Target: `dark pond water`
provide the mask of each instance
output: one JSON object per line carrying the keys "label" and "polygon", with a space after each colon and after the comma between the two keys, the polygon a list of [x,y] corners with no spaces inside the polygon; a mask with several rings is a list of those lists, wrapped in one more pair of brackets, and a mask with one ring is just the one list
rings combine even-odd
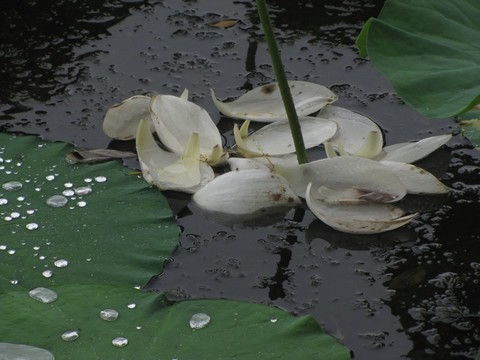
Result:
{"label": "dark pond water", "polygon": [[[410,226],[386,234],[371,236],[346,235],[329,229],[302,207],[272,220],[271,224],[219,225],[207,219],[180,194],[167,193],[181,230],[180,244],[162,274],[148,282],[148,290],[166,291],[173,299],[216,298],[240,299],[277,306],[299,315],[313,314],[326,330],[351,350],[355,359],[370,360],[399,359],[472,359],[480,345],[480,238],[478,229],[480,188],[480,155],[458,133],[453,119],[427,120],[403,104],[383,77],[365,60],[358,57],[354,42],[364,22],[380,11],[383,1],[293,1],[271,0],[270,4],[283,58],[289,78],[317,82],[329,87],[340,96],[337,104],[371,117],[384,129],[387,145],[452,132],[454,137],[446,146],[419,164],[442,179],[452,190],[448,196],[430,197],[410,197],[401,203],[407,209],[421,210],[421,214]],[[209,97],[209,88],[213,87],[221,99],[235,98],[250,88],[273,81],[274,77],[253,1],[200,0],[194,1],[43,1],[3,1],[0,8],[0,131],[39,134],[46,140],[66,141],[87,149],[108,147],[122,149],[132,148],[135,144],[110,141],[101,131],[102,118],[109,106],[134,94],[178,93],[188,87],[193,100],[208,110],[224,135],[226,145],[232,145],[232,121],[219,116]],[[239,24],[227,30],[208,25],[225,19],[239,19]]]}

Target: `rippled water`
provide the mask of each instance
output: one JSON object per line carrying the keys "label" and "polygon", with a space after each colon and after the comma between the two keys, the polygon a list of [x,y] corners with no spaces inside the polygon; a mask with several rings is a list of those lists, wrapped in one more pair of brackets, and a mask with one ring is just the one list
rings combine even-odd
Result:
{"label": "rippled water", "polygon": [[[480,155],[459,135],[453,119],[427,120],[401,103],[385,79],[364,59],[358,58],[354,41],[364,22],[379,12],[383,1],[271,1],[272,20],[278,31],[282,55],[289,78],[317,82],[329,87],[339,95],[339,104],[373,118],[384,130],[387,144],[419,139],[429,136],[450,133],[456,135],[448,145],[418,164],[441,178],[452,190],[448,196],[428,197],[409,196],[402,204],[406,209],[422,210],[411,226],[390,233],[372,236],[356,236],[334,232],[302,208],[276,218],[265,217],[247,226],[213,224],[196,207],[188,206],[188,197],[173,193],[167,195],[181,227],[180,244],[161,276],[152,279],[147,288],[167,292],[171,298],[223,298],[247,300],[278,306],[300,315],[313,314],[326,330],[351,350],[357,359],[470,359],[480,346],[480,307],[479,303],[480,241],[477,225],[480,199]],[[47,3],[33,0],[28,7],[11,2],[1,8],[5,17],[0,26],[0,130],[41,135],[44,139],[67,141],[87,149],[100,148],[133,149],[133,142],[110,141],[101,131],[102,118],[109,106],[134,94],[181,93],[186,86],[190,91],[191,99],[208,110],[224,135],[225,144],[231,146],[233,121],[219,116],[209,97],[209,88],[213,87],[221,100],[237,97],[246,90],[273,80],[273,73],[256,15],[253,1],[231,2],[223,0],[171,1],[87,1]],[[58,192],[69,198],[87,189],[90,183],[107,180],[102,178],[79,184],[67,184]],[[239,19],[239,24],[227,30],[208,25],[225,19]],[[68,206],[88,206],[88,194],[80,202],[68,199]],[[125,346],[129,340],[119,337],[111,342],[117,346]],[[137,167],[135,160],[129,160],[128,165]],[[40,225],[31,222],[32,232]],[[0,212],[5,201],[0,198]]]}

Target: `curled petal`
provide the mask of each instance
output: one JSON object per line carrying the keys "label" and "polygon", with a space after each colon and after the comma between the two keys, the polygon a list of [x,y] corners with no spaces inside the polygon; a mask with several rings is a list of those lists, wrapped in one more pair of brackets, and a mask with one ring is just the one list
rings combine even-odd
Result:
{"label": "curled petal", "polygon": [[[246,120],[241,129],[234,129],[235,140],[238,147],[246,156],[252,157],[266,155],[273,156],[287,154],[295,152],[295,147],[289,124],[285,122],[276,122],[265,126],[247,137],[244,136],[248,133],[248,127],[250,120]],[[335,135],[337,131],[337,126],[335,122],[314,117],[304,117],[299,120],[304,140],[305,148],[308,149],[327,141]]]}
{"label": "curled petal", "polygon": [[173,190],[193,193],[206,183],[214,179],[214,175],[213,170],[207,165],[199,161],[198,146],[198,134],[192,134],[188,143],[182,156],[165,151],[158,146],[148,128],[148,123],[142,119],[137,132],[136,147],[143,175],[147,182],[151,183],[163,190]]}
{"label": "curled petal", "polygon": [[380,128],[372,120],[367,117],[344,108],[328,105],[316,116],[336,122],[338,126],[337,136],[331,140],[332,146],[338,150],[342,150],[349,154],[364,157],[372,158],[379,154],[382,149],[383,143],[383,136]]}
{"label": "curled petal", "polygon": [[296,165],[285,163],[275,163],[275,172],[286,178],[290,185],[297,195],[304,196],[308,183],[313,182],[315,186],[323,185],[329,188],[340,190],[344,190],[355,187],[365,193],[380,194],[389,194],[388,197],[383,196],[383,199],[389,199],[388,202],[398,201],[406,195],[406,187],[394,173],[377,161],[359,157],[347,156],[343,157],[328,158],[315,161],[306,164]]}
{"label": "curled petal", "polygon": [[413,214],[404,216],[404,212],[400,209],[390,204],[370,203],[349,205],[339,204],[333,204],[323,201],[312,188],[311,182],[307,187],[306,194],[306,201],[308,206],[315,216],[334,229],[344,232],[358,234],[371,234],[380,233],[392,230],[402,226],[408,223],[417,215]]}
{"label": "curled petal", "polygon": [[[218,110],[223,114],[232,118],[247,119],[264,122],[268,122],[288,119],[277,83],[272,83],[254,89],[246,93],[236,100],[228,103],[222,102],[217,99],[213,90],[211,90],[212,98]],[[289,85],[297,113],[299,117],[307,116],[319,110],[328,104],[332,103],[337,100],[337,96],[326,87],[314,83],[299,81],[289,81]]]}
{"label": "curled petal", "polygon": [[299,202],[298,197],[293,193],[285,179],[278,175],[266,170],[254,169],[249,170],[231,171],[219,176],[195,193],[193,197],[194,202],[201,208],[212,212],[241,215],[251,213],[263,209],[280,206],[292,206]]}
{"label": "curled petal", "polygon": [[129,140],[135,138],[136,132],[140,122],[143,118],[150,121],[149,128],[151,132],[155,131],[154,125],[150,120],[150,111],[149,106],[151,98],[147,96],[140,95],[136,95],[112,106],[107,112],[104,118],[103,125],[103,130],[106,135],[112,138],[120,140]]}
{"label": "curled petal", "polygon": [[381,164],[387,167],[398,176],[400,180],[406,187],[408,193],[419,194],[443,194],[449,192],[448,188],[437,179],[434,175],[423,169],[413,165],[399,162],[381,161]]}
{"label": "curled petal", "polygon": [[406,163],[413,163],[427,156],[449,141],[452,136],[450,135],[440,135],[426,138],[418,141],[409,143],[402,143],[386,146],[376,159],[383,161],[396,161]]}
{"label": "curled petal", "polygon": [[180,97],[168,95],[159,95],[152,97],[150,104],[150,109],[153,122],[160,140],[164,145],[172,151],[181,155],[192,133],[197,133],[199,137],[199,141],[200,157],[204,160],[209,159],[214,147],[222,147],[222,142],[220,134],[216,126],[205,109]]}

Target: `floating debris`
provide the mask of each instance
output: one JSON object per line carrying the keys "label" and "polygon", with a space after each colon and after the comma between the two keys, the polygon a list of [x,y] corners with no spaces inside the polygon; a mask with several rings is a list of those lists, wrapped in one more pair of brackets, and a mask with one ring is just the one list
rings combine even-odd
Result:
{"label": "floating debris", "polygon": [[43,303],[50,303],[58,299],[58,294],[54,291],[47,288],[42,287],[38,287],[29,291],[29,296],[34,299]]}
{"label": "floating debris", "polygon": [[114,321],[118,318],[119,314],[118,311],[117,311],[113,309],[105,309],[100,312],[100,318],[107,321]]}
{"label": "floating debris", "polygon": [[192,316],[189,323],[190,323],[190,327],[193,329],[200,329],[205,327],[210,323],[211,317],[204,313],[197,313],[193,315]]}

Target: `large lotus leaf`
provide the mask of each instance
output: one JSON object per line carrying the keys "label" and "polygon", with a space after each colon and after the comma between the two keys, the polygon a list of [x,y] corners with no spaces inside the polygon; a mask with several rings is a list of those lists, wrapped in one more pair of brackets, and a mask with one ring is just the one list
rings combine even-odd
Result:
{"label": "large lotus leaf", "polygon": [[[178,229],[173,220],[171,211],[165,198],[156,188],[150,188],[139,175],[128,175],[131,171],[115,161],[94,165],[79,164],[71,165],[65,161],[65,155],[74,148],[64,143],[46,143],[32,136],[13,136],[0,133],[0,291],[13,290],[18,287],[29,289],[33,287],[74,282],[114,283],[132,286],[145,284],[151,276],[161,273],[163,261],[169,257],[177,243]],[[62,207],[50,207],[46,201],[54,195],[64,196],[67,203]],[[23,187],[15,192],[6,189],[11,182],[19,182]]]}
{"label": "large lotus leaf", "polygon": [[[322,331],[317,321],[311,316],[298,318],[276,308],[248,303],[224,300],[201,300],[187,301],[171,305],[159,294],[142,292],[129,287],[106,285],[82,285],[74,284],[51,287],[58,295],[58,299],[52,303],[44,304],[29,297],[27,291],[13,291],[0,295],[0,306],[2,313],[0,320],[1,341],[11,343],[25,343],[51,351],[57,360],[96,359],[284,359],[327,359],[331,360],[350,359],[349,353],[332,338]],[[210,322],[203,328],[193,330],[190,325],[192,315],[202,313],[210,316]],[[100,313],[104,308],[118,311],[119,317],[113,321],[102,320]],[[71,330],[78,332],[78,338],[73,341],[64,341],[60,335]],[[118,337],[129,339],[125,347],[115,347],[111,342]]]}
{"label": "large lotus leaf", "polygon": [[362,56],[369,56],[373,64],[390,82],[400,97],[408,104],[427,117],[436,118],[453,116],[466,111],[480,102],[480,2],[475,0],[428,1],[407,0],[387,0],[378,18],[369,20],[356,41]]}

